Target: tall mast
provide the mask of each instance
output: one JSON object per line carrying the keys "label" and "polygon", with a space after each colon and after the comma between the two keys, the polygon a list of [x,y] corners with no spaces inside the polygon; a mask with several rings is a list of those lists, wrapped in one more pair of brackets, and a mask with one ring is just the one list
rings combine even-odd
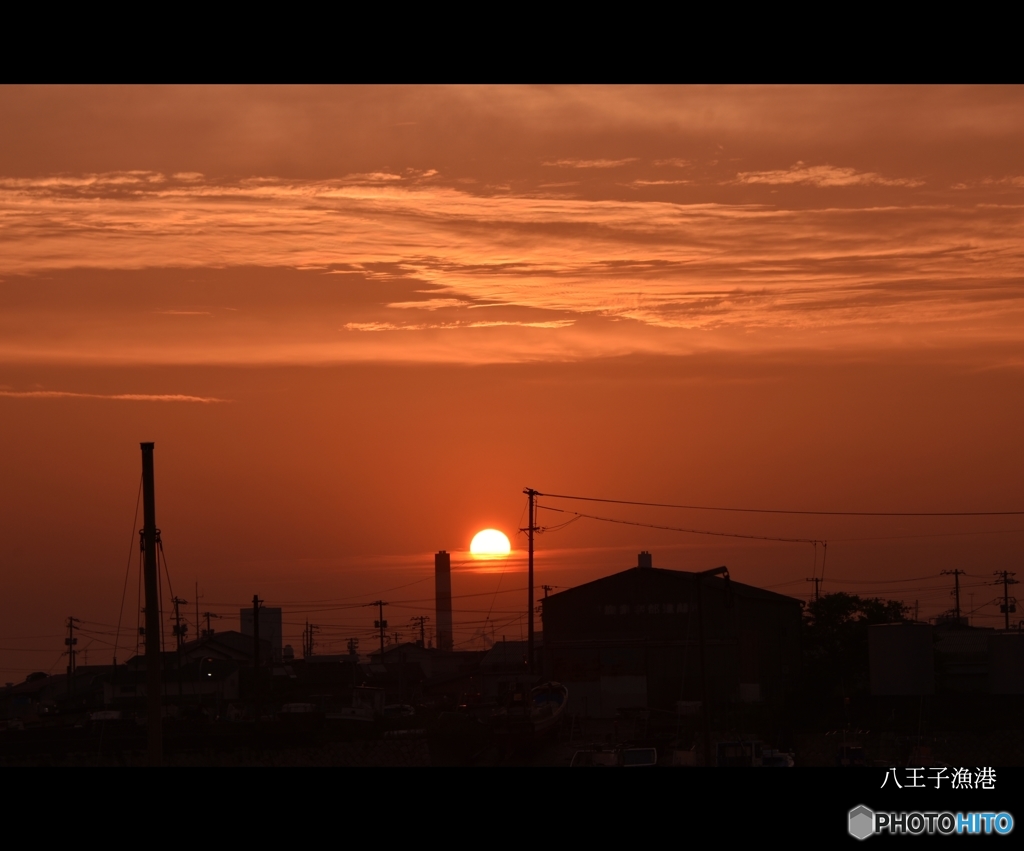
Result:
{"label": "tall mast", "polygon": [[160,618],[158,598],[157,553],[158,532],[155,519],[155,494],[153,453],[154,443],[140,443],[142,454],[144,518],[144,527],[141,532],[144,561],[145,612],[145,636],[146,686],[148,714],[148,747],[149,765],[156,766],[162,765],[162,719],[161,715],[162,687],[160,648]]}

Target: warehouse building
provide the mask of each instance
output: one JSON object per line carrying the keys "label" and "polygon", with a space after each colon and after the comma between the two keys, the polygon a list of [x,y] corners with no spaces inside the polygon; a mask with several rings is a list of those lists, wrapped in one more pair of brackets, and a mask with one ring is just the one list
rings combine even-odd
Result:
{"label": "warehouse building", "polygon": [[593,717],[611,717],[624,708],[640,708],[685,713],[699,706],[705,695],[712,706],[730,703],[763,703],[780,709],[791,697],[799,679],[802,601],[730,580],[725,567],[699,573],[655,568],[650,553],[642,552],[636,567],[550,596],[543,600],[544,668],[546,677],[564,683],[569,689],[570,711]]}

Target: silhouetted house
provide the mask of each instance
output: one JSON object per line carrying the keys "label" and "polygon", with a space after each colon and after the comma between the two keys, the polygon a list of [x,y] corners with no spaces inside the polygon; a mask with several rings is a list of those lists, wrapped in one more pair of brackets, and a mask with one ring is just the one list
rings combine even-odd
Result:
{"label": "silhouetted house", "polygon": [[[78,666],[72,679],[65,673],[50,675],[40,672],[30,674],[23,683],[12,685],[0,690],[0,717],[33,721],[56,715],[70,715],[103,709],[106,704],[110,681],[114,673],[111,665]],[[117,670],[119,674],[124,674],[126,666],[121,665]]]}
{"label": "silhouetted house", "polygon": [[[423,682],[420,693],[422,702],[439,707],[453,708],[465,702],[478,703],[484,700],[480,669],[480,664],[487,651],[450,651],[443,667],[434,667],[435,675]],[[453,671],[449,673],[436,673],[440,671]],[[441,653],[445,651],[431,651]]]}
{"label": "silhouetted house", "polygon": [[[507,694],[518,684],[526,683],[532,679],[528,674],[528,642],[521,640],[508,641],[504,640],[495,643],[481,658],[477,680],[480,693],[487,698],[503,702]],[[541,666],[543,642],[543,634],[538,631],[535,635],[534,649],[537,668]]]}
{"label": "silhouetted house", "polygon": [[369,683],[386,690],[388,703],[421,701],[425,694],[424,687],[443,682],[451,683],[476,674],[482,655],[481,651],[446,651],[434,648],[425,648],[417,643],[409,642],[386,646],[382,655],[379,650],[370,655],[371,663],[363,668],[369,673]]}
{"label": "silhouetted house", "polygon": [[370,654],[371,664],[380,664],[383,657],[384,664],[395,664],[400,661],[406,664],[415,664],[421,669],[423,678],[427,680],[450,676],[474,670],[480,661],[480,651],[447,651],[434,648],[425,648],[413,641],[385,646],[382,658],[380,650]]}
{"label": "silhouetted house", "polygon": [[[480,660],[480,668],[481,672],[504,673],[510,673],[523,675],[527,672],[528,656],[528,642],[521,640],[508,641],[503,639],[492,646]],[[536,645],[540,644],[540,634],[535,634],[535,653]]]}
{"label": "silhouetted house", "polygon": [[[239,677],[241,666],[234,660],[201,655],[191,658],[183,650],[180,660],[176,652],[161,653],[162,693],[169,705],[219,707],[224,701],[239,699]],[[130,659],[114,673],[107,667],[103,682],[104,704],[118,708],[145,711],[147,669],[145,655],[138,655]]]}
{"label": "silhouetted house", "polygon": [[[253,666],[254,640],[251,631],[248,635],[235,631],[217,632],[210,636],[184,643],[181,650],[182,657],[189,660],[208,658],[224,661],[231,661],[242,666]],[[260,662],[262,667],[272,666],[271,640],[260,638]],[[169,664],[175,664],[176,654],[172,652],[167,654]]]}
{"label": "silhouetted house", "polygon": [[569,687],[569,711],[599,717],[612,717],[620,709],[638,707],[681,712],[703,699],[701,664],[703,655],[708,698],[712,705],[745,702],[781,707],[791,695],[799,678],[802,601],[713,575],[655,568],[649,553],[640,553],[637,567],[549,596],[543,600],[544,675]]}
{"label": "silhouetted house", "polygon": [[8,720],[17,719],[25,721],[34,721],[40,717],[54,713],[58,706],[58,702],[63,700],[66,694],[66,674],[50,676],[42,672],[29,674],[24,682],[7,686],[0,693],[0,717]]}

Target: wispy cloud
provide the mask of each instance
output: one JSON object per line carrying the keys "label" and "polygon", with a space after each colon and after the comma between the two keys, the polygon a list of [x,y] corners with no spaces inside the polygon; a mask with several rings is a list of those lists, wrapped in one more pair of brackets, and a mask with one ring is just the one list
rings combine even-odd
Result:
{"label": "wispy cloud", "polygon": [[201,403],[222,403],[232,401],[227,399],[179,394],[104,394],[84,393],[65,391],[48,391],[42,390],[24,391],[0,390],[0,396],[18,398],[75,398],[132,401],[178,402]]}
{"label": "wispy cloud", "polygon": [[859,172],[852,168],[827,165],[810,166],[798,160],[790,169],[738,173],[736,179],[738,183],[779,185],[790,184],[805,184],[820,187],[834,187],[867,185],[913,187],[923,185],[924,181],[910,178],[887,178],[872,172]]}
{"label": "wispy cloud", "polygon": [[576,320],[569,319],[567,320],[557,320],[528,322],[524,321],[520,322],[514,321],[481,321],[465,323],[465,327],[475,328],[492,327],[510,327],[543,328],[550,329],[565,328],[574,325]]}
{"label": "wispy cloud", "polygon": [[568,319],[566,320],[534,321],[508,321],[502,320],[490,321],[457,322],[425,324],[398,324],[387,322],[351,322],[344,325],[342,330],[371,332],[390,331],[411,331],[445,329],[457,329],[499,327],[510,327],[552,329],[571,327],[576,320]]}
{"label": "wispy cloud", "polygon": [[951,188],[959,190],[975,188],[980,188],[999,187],[1004,186],[1018,188],[1024,188],[1024,176],[1018,175],[1011,175],[998,178],[988,177],[979,180],[968,182],[961,182],[954,184]]}
{"label": "wispy cloud", "polygon": [[474,306],[474,302],[457,298],[433,298],[420,301],[409,301],[389,303],[387,306],[391,308],[404,309],[419,309],[431,311],[446,308],[455,308],[470,307]]}
{"label": "wispy cloud", "polygon": [[364,332],[405,331],[422,330],[433,326],[421,324],[397,324],[389,322],[348,322],[342,328],[342,330]]}
{"label": "wispy cloud", "polygon": [[[339,340],[375,335],[338,333],[493,327],[465,322],[398,322],[400,314],[487,308],[497,333],[532,328],[564,329],[564,336],[592,333],[584,319],[629,320],[639,327],[707,332],[775,329],[788,340],[800,332],[858,328],[865,334],[887,324],[907,328],[941,322],[982,335],[1024,307],[1024,249],[1016,235],[1024,228],[1024,207],[1005,202],[1006,191],[993,186],[991,197],[961,203],[962,193],[908,199],[887,189],[896,181],[868,172],[800,164],[782,172],[743,172],[745,186],[787,182],[821,185],[880,187],[879,194],[855,193],[848,205],[807,205],[807,191],[793,209],[766,203],[673,203],[622,190],[624,198],[553,197],[523,192],[498,193],[429,181],[292,180],[264,177],[231,182],[157,180],[150,173],[77,178],[0,180],[0,267],[10,276],[82,269],[140,270],[152,267],[304,269],[337,285],[328,291],[339,299],[326,323],[321,303],[304,305],[306,319],[286,322],[279,308],[262,316],[240,287],[217,297],[244,308],[246,333],[265,339],[264,352],[335,351]],[[59,336],[22,343],[35,318],[0,309],[0,346],[7,357],[20,357],[25,345],[57,352]],[[192,345],[187,357],[198,357],[226,331],[206,330],[200,342],[191,322],[165,322],[167,347]],[[380,288],[381,295],[345,308],[346,274]],[[165,304],[204,304],[209,295],[186,297],[169,292],[146,309],[162,311]],[[69,325],[79,351],[88,351],[87,325]],[[643,180],[660,186],[656,174]]]}
{"label": "wispy cloud", "polygon": [[542,165],[550,167],[577,168],[588,169],[604,169],[620,167],[637,161],[636,157],[620,159],[563,159],[541,163]]}
{"label": "wispy cloud", "polygon": [[631,181],[628,185],[635,188],[639,188],[651,186],[680,185],[691,184],[693,181],[682,179],[671,180],[669,179],[659,179],[655,180],[641,179]]}

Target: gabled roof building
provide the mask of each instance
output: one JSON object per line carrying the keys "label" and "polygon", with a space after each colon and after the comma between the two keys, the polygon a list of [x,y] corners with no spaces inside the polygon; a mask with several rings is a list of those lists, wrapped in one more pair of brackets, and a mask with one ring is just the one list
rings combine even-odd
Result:
{"label": "gabled roof building", "polygon": [[692,572],[654,568],[650,553],[643,552],[631,569],[549,596],[543,600],[544,668],[546,677],[563,683],[569,688],[569,711],[595,717],[611,717],[624,707],[684,712],[700,704],[706,691],[710,704],[763,703],[780,709],[791,696],[799,680],[802,601],[730,580],[727,570]]}

